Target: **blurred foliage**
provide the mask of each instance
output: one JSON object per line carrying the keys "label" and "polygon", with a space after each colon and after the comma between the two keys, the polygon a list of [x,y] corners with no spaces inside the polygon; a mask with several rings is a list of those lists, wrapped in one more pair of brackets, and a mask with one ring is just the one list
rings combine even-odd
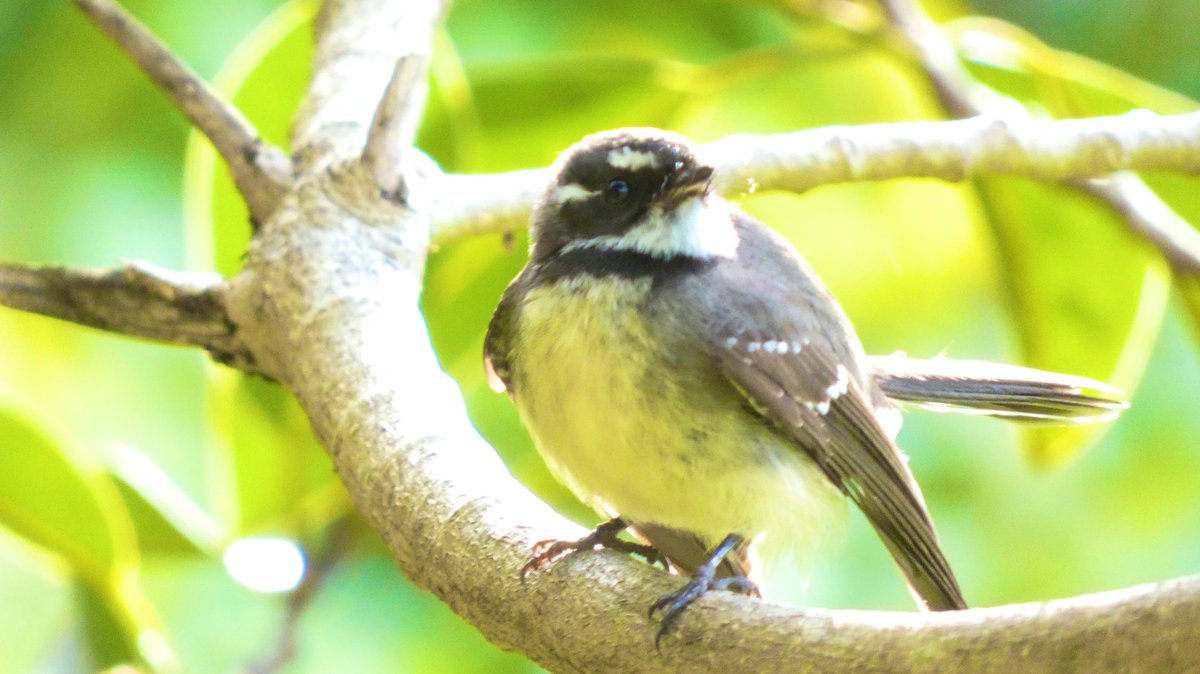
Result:
{"label": "blurred foliage", "polygon": [[[1066,596],[1200,571],[1200,454],[1195,448],[1200,380],[1194,332],[1200,297],[1192,280],[1171,303],[1168,276],[1153,250],[1132,238],[1113,214],[1069,189],[988,177],[961,186],[916,180],[825,187],[802,196],[776,193],[738,195],[745,208],[792,238],[845,304],[870,351],[1010,360],[1110,379],[1136,393],[1131,410],[1103,432],[1053,429],[1027,433],[995,421],[912,413],[902,435],[969,600],[979,606]],[[0,320],[0,488],[0,633],[15,635],[0,652],[0,671],[72,672],[129,662],[151,671],[234,672],[270,655],[284,625],[288,601],[237,585],[222,566],[222,548],[241,535],[284,535],[315,555],[352,507],[294,401],[276,386],[210,365],[199,353],[139,343],[5,310]],[[669,127],[703,141],[729,134],[944,116],[919,72],[882,36],[867,4],[799,2],[459,0],[437,41],[430,102],[419,143],[449,171],[482,172],[545,165],[564,147],[593,130],[633,124]],[[0,3],[0,259],[105,266],[129,256],[168,266],[236,272],[248,237],[247,214],[203,141],[191,139],[184,167],[185,123],[134,69],[65,2]],[[1193,109],[1200,90],[1192,28],[1200,0],[942,2],[925,4],[948,29],[975,77],[1039,114],[1078,117],[1145,107],[1164,112]],[[440,603],[402,578],[373,534],[351,515],[350,534],[295,629],[300,649],[281,671],[531,671],[533,664],[493,647]],[[126,4],[194,67],[229,92],[267,138],[282,144],[309,70],[311,2],[260,0],[168,3],[130,0]],[[585,524],[595,519],[547,475],[507,400],[485,387],[479,360],[483,331],[502,288],[523,264],[523,234],[510,249],[498,234],[444,246],[430,258],[424,307],[442,364],[460,383],[476,424],[530,488]],[[912,610],[906,590],[868,526],[856,519],[846,542],[806,576],[780,579],[785,599],[811,605]],[[1196,178],[1153,174],[1147,180],[1182,216],[1200,220]]]}

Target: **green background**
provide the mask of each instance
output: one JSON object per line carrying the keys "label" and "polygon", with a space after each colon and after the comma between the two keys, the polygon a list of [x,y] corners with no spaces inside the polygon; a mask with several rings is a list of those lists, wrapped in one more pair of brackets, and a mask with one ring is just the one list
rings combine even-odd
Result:
{"label": "green background", "polygon": [[[273,385],[221,369],[193,351],[143,343],[0,309],[0,635],[0,672],[72,672],[126,660],[192,672],[232,672],[268,656],[287,615],[287,596],[258,594],[232,581],[220,562],[221,547],[241,535],[285,535],[331,566],[298,622],[298,651],[281,671],[529,671],[533,664],[499,650],[400,575],[377,540],[354,515],[295,403]],[[793,240],[844,303],[869,350],[1023,362],[1112,380],[1132,392],[1133,408],[1102,433],[1022,429],[991,420],[911,412],[901,435],[969,602],[980,606],[1063,597],[1200,571],[1200,417],[1194,293],[1169,291],[1163,264],[1104,209],[1069,191],[1014,179],[986,179],[960,185],[914,180],[826,187],[801,196],[774,193],[731,195]],[[777,132],[822,125],[939,118],[943,115],[920,75],[857,3],[825,3],[843,11],[833,17],[799,3],[764,2],[459,0],[439,40],[421,145],[449,171],[477,172],[541,166],[586,132],[632,124],[669,127],[706,141],[734,132]],[[236,270],[249,228],[222,175],[214,188],[195,148],[184,180],[188,125],[67,1],[18,0],[0,4],[0,260],[108,267],[132,257],[172,268]],[[956,37],[976,76],[1042,114],[1078,116],[1146,107],[1167,113],[1188,110],[1200,95],[1200,44],[1193,36],[1199,0],[1082,2],[926,3]],[[523,235],[510,250],[497,234],[441,247],[430,260],[425,306],[442,365],[460,380],[475,421],[521,479],[582,524],[594,519],[547,476],[506,399],[483,386],[479,353],[487,319],[501,290],[523,262]],[[781,596],[803,605],[912,610],[911,599],[870,529],[857,517],[845,539],[804,576],[778,579]],[[138,1],[126,5],[205,77],[213,77],[241,40],[282,3],[265,0]],[[310,64],[303,28],[281,44],[246,84],[237,101],[270,139],[285,144],[287,124]],[[1200,217],[1197,179],[1159,174],[1147,178],[1182,215]],[[249,44],[226,70],[226,81],[259,62]],[[979,12],[1016,23],[961,18]]]}

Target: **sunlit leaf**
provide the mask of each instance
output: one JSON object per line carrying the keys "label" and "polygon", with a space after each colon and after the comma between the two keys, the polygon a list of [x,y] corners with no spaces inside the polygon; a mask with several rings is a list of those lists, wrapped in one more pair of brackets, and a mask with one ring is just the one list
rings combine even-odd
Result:
{"label": "sunlit leaf", "polygon": [[[214,88],[233,101],[266,140],[284,148],[288,147],[290,125],[310,74],[312,57],[311,21],[319,4],[314,0],[292,0],[274,13],[240,44],[213,79]],[[189,139],[184,168],[184,208],[189,265],[194,268],[232,274],[239,268],[251,231],[248,212],[223,163],[218,161],[214,150],[200,133],[193,131]]]}
{"label": "sunlit leaf", "polygon": [[108,469],[123,499],[137,534],[139,546],[143,552],[183,556],[213,556],[219,552],[221,541],[226,537],[215,522],[158,466],[147,455],[136,448],[126,445],[118,445],[109,449],[105,458]]}
{"label": "sunlit leaf", "polygon": [[59,555],[73,568],[91,577],[101,577],[121,561],[133,555],[132,542],[125,531],[120,530],[125,512],[114,512],[119,505],[101,491],[95,463],[67,445],[66,441],[18,408],[0,401],[0,447],[5,454],[4,470],[0,472],[0,523],[35,544]]}
{"label": "sunlit leaf", "polygon": [[[635,125],[667,126],[671,115],[686,93],[663,85],[672,80],[663,73],[672,69],[671,64],[641,61],[613,56],[587,56],[532,59],[508,63],[478,65],[469,70],[475,107],[482,122],[481,155],[491,159],[486,168],[492,171],[545,165],[552,161],[557,151],[588,133],[607,128]],[[438,140],[452,130],[431,114],[423,127],[420,142],[440,161]],[[528,103],[533,100],[539,101],[538,115],[532,114]]]}
{"label": "sunlit leaf", "polygon": [[[328,460],[314,440],[307,421],[291,395],[277,385],[237,373],[215,371],[210,379],[214,432],[221,448],[226,500],[224,517],[241,531],[267,526],[287,526],[291,508],[307,494],[334,479]],[[267,19],[236,49],[214,80],[215,86],[233,100],[266,139],[286,148],[294,111],[307,85],[312,59],[311,22],[319,3],[312,0],[293,0]],[[223,164],[218,163],[210,146],[193,134],[185,164],[185,208],[189,237],[189,256],[194,266],[232,273],[239,267],[251,233],[247,211]]]}
{"label": "sunlit leaf", "polygon": [[115,573],[102,580],[78,580],[74,586],[89,657],[94,670],[119,666],[144,666],[159,674],[173,674],[179,671],[179,664],[162,631],[157,617],[130,574]]}
{"label": "sunlit leaf", "polygon": [[88,649],[94,668],[106,668],[140,661],[136,641],[136,630],[131,630],[126,617],[114,612],[114,604],[105,591],[97,591],[93,583],[79,582],[75,584],[76,600],[88,645]]}
{"label": "sunlit leaf", "polygon": [[[1148,245],[1120,232],[1125,226],[1106,206],[1096,203],[1086,207],[1071,204],[1079,199],[1062,189],[1041,188],[1041,195],[1006,181],[987,179],[977,183],[995,231],[1021,341],[1029,363],[1050,369],[1070,369],[1102,378],[1115,376],[1115,383],[1128,389],[1136,388],[1156,339],[1166,306],[1169,284],[1163,267]],[[1094,60],[1054,49],[1015,25],[993,19],[969,18],[948,25],[975,77],[1027,105],[1036,113],[1067,117],[1118,114],[1140,106],[1169,114],[1197,108],[1194,101]],[[1033,429],[1026,434],[1031,455],[1038,463],[1055,464],[1068,458],[1103,427]],[[1158,192],[1170,205],[1178,207],[1194,201],[1195,179],[1189,191]],[[1063,237],[1036,236],[1032,230],[1056,232],[1064,228],[1071,233]],[[1062,294],[1074,283],[1076,294],[1090,293],[1091,300]],[[1109,312],[1099,326],[1096,321],[1102,311]],[[1089,223],[1079,228],[1068,223]]]}
{"label": "sunlit leaf", "polygon": [[[1200,192],[1200,178],[1190,175],[1156,173],[1143,176],[1146,183],[1182,218],[1196,227],[1200,223],[1200,199],[1195,198]],[[1182,274],[1175,277],[1174,282],[1191,321],[1195,334],[1200,336],[1200,276],[1193,274]]]}
{"label": "sunlit leaf", "polygon": [[[308,495],[323,491],[336,481],[330,460],[315,439],[305,415],[291,394],[274,383],[232,372],[219,372],[214,375],[212,394],[212,426],[222,446],[228,448],[235,482],[237,508],[236,527],[237,533],[257,533],[265,528],[292,531],[301,524],[294,519],[301,514],[297,509]],[[320,527],[324,522],[303,522],[304,527]],[[337,510],[325,512],[326,516],[338,515]]]}
{"label": "sunlit leaf", "polygon": [[948,23],[945,27],[955,38],[973,74],[982,82],[1020,100],[1031,101],[1058,116],[1075,116],[1117,114],[1134,107],[1145,108],[1166,114],[1187,112],[1196,109],[1197,103],[1185,96],[1141,79],[1119,69],[1080,55],[1055,49],[1021,28],[997,19],[972,17]]}
{"label": "sunlit leaf", "polygon": [[566,54],[614,56],[648,61],[661,59],[696,62],[719,58],[744,49],[787,43],[792,37],[792,26],[785,16],[773,9],[748,3],[711,2],[697,3],[693,0],[662,0],[650,4],[641,0],[608,0],[604,2],[545,2],[541,0],[510,0],[501,4],[488,0],[459,0],[447,21],[448,30],[460,42],[460,52],[469,71],[481,63],[511,61],[547,54]]}
{"label": "sunlit leaf", "polygon": [[157,627],[157,616],[142,596],[135,573],[138,555],[128,513],[97,462],[76,449],[32,415],[9,402],[0,404],[0,447],[10,454],[0,475],[0,522],[32,543],[58,555],[75,578],[80,617],[88,640],[88,654],[99,668],[122,663],[142,663],[164,672],[175,671],[174,655]]}
{"label": "sunlit leaf", "polygon": [[[1154,345],[1165,309],[1169,284],[1165,267],[1155,263],[1153,252],[1133,239],[1113,211],[1068,188],[1044,185],[1018,179],[986,178],[976,181],[981,203],[991,224],[1002,263],[1013,320],[1024,354],[1024,361],[1034,367],[1116,381],[1119,386],[1135,387]],[[1056,465],[1072,457],[1084,441],[1103,426],[1033,428],[1028,431],[1027,448],[1035,464]]]}

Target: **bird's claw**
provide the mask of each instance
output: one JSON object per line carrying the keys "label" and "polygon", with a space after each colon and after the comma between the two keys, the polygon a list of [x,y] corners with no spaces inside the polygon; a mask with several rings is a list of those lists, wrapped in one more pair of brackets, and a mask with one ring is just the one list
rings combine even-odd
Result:
{"label": "bird's claw", "polygon": [[761,593],[754,582],[743,576],[736,576],[713,579],[711,573],[705,573],[702,567],[684,587],[657,600],[649,609],[648,616],[652,619],[655,614],[661,611],[663,616],[655,638],[656,649],[660,649],[661,640],[674,626],[686,608],[710,590],[728,591],[755,597],[761,597]]}
{"label": "bird's claw", "polygon": [[520,578],[523,584],[528,574],[539,570],[572,553],[584,548],[584,538],[577,541],[570,541],[551,539],[539,541],[533,547],[531,551],[531,558],[523,566],[520,572]]}
{"label": "bird's claw", "polygon": [[642,556],[650,565],[659,564],[667,568],[666,558],[654,547],[621,539],[617,535],[624,527],[624,523],[615,520],[602,524],[587,535],[574,541],[553,539],[539,541],[532,547],[530,560],[520,570],[520,578],[523,583],[528,575],[578,551],[605,548]]}

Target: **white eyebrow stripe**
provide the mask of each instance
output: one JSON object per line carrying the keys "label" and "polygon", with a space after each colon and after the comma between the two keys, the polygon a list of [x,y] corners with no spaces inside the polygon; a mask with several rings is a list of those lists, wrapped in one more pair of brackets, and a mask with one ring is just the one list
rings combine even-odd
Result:
{"label": "white eyebrow stripe", "polygon": [[646,167],[659,168],[659,158],[655,153],[634,150],[627,145],[610,151],[607,156],[607,161],[609,165],[615,168],[635,171]]}
{"label": "white eyebrow stripe", "polygon": [[585,200],[597,194],[597,191],[589,190],[578,183],[570,183],[557,187],[554,191],[554,202],[561,203],[572,201]]}

